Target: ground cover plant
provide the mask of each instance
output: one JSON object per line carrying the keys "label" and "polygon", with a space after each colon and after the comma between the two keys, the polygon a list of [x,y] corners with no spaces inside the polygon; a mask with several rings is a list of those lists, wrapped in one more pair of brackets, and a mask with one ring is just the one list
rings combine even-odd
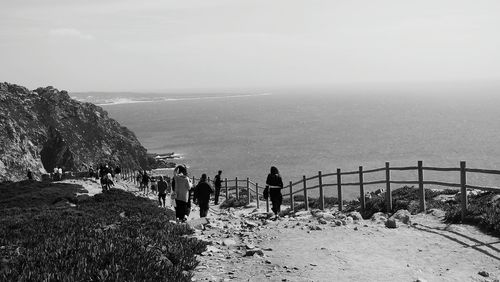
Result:
{"label": "ground cover plant", "polygon": [[[488,231],[495,233],[496,235],[500,235],[500,193],[490,192],[468,196],[468,203],[467,212],[464,221],[467,223],[477,225]],[[452,223],[457,223],[461,222],[461,208],[459,203],[455,205],[451,205],[446,211],[446,221]]]}
{"label": "ground cover plant", "polygon": [[[412,186],[406,186],[399,188],[392,191],[392,210],[388,211],[385,202],[385,193],[368,198],[365,201],[365,209],[362,215],[365,218],[370,218],[373,214],[378,212],[393,213],[399,210],[404,209],[410,211],[410,213],[414,214],[418,213],[420,208],[419,203],[419,189]],[[448,189],[438,190],[425,189],[425,196],[427,209],[437,208],[446,210],[448,206],[457,203],[445,202],[433,199],[439,195],[449,195],[456,194],[457,190]],[[360,210],[360,204],[359,199],[357,200],[348,202],[346,206],[346,211],[351,211]]]}
{"label": "ground cover plant", "polygon": [[[198,264],[194,256],[204,251],[206,243],[183,235],[191,234],[192,230],[187,225],[172,223],[168,220],[174,219],[174,212],[157,208],[155,203],[120,190],[113,189],[107,193],[89,197],[75,197],[74,193],[82,189],[78,185],[68,185],[41,184],[35,182],[26,184],[0,184],[0,273],[0,281],[190,281],[191,277],[190,271]],[[14,206],[17,201],[31,202],[32,195],[37,195],[31,206],[24,202],[19,206]],[[53,204],[55,202],[76,203],[76,206]],[[46,197],[45,201],[38,200],[40,195]],[[14,193],[18,189],[22,194]],[[3,197],[9,195],[10,199]]]}

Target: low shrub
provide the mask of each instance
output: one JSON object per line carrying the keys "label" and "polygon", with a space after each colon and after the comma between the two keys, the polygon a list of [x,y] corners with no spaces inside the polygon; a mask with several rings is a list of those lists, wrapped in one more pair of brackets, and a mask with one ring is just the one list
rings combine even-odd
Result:
{"label": "low shrub", "polygon": [[[386,212],[392,213],[402,209],[410,210],[410,213],[415,214],[420,211],[420,204],[419,189],[412,186],[405,186],[403,187],[392,191],[392,210],[388,212],[385,202],[385,194],[366,199],[365,204],[366,208],[362,215],[365,218],[370,218],[374,213],[381,212],[388,213]],[[426,205],[428,209],[435,208],[445,209],[451,204],[434,200],[435,197],[442,194],[456,194],[457,190],[448,189],[442,190],[437,190],[425,189],[425,195]],[[346,209],[349,211],[359,210],[360,206],[359,200],[349,202]]]}
{"label": "low shrub", "polygon": [[[187,225],[169,223],[175,217],[172,211],[157,208],[156,204],[149,200],[135,196],[120,190],[113,190],[78,202],[77,207],[55,208],[47,204],[55,191],[63,192],[79,187],[52,187],[52,192],[45,195],[48,201],[42,202],[37,200],[28,208],[24,202],[21,207],[13,207],[13,200],[0,210],[0,249],[0,280],[5,281],[178,281],[190,281],[192,275],[187,271],[194,269],[198,263],[195,258],[195,254],[199,254],[205,250],[205,242],[184,236],[193,232]],[[40,189],[34,188],[33,193],[40,193]],[[27,200],[30,193],[24,193]]]}
{"label": "low shrub", "polygon": [[[464,219],[465,223],[478,225],[486,230],[493,232],[498,235],[500,235],[500,199],[497,198],[500,193],[489,192],[478,195],[468,197],[468,202],[467,211]],[[461,222],[461,207],[460,203],[455,205],[451,205],[446,211],[445,220],[450,223],[457,223]]]}

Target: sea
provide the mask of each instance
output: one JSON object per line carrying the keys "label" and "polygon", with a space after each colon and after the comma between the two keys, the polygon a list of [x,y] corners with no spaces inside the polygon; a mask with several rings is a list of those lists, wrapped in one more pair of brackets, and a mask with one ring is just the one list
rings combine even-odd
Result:
{"label": "sea", "polygon": [[[314,89],[276,89],[260,91],[211,91],[143,93],[120,92],[116,93],[72,93],[73,97],[81,101],[94,103],[104,108],[109,116],[133,131],[148,152],[161,154],[173,152],[180,157],[173,161],[188,165],[189,174],[198,178],[205,172],[211,178],[221,169],[223,178],[234,179],[249,179],[253,182],[263,184],[271,166],[278,167],[285,183],[316,175],[333,173],[339,168],[343,171],[357,171],[361,165],[366,170],[384,167],[387,161],[392,166],[415,166],[420,159],[425,166],[444,167],[459,167],[460,161],[466,161],[469,168],[500,169],[500,96],[496,87],[452,85],[429,86],[365,87],[354,86]],[[468,173],[468,183],[475,185],[500,186],[500,177]],[[459,172],[424,172],[424,179],[459,183]],[[417,180],[417,173],[392,171],[392,180]],[[343,197],[352,198],[359,194],[359,187],[345,187]],[[365,181],[384,180],[385,172],[365,175]],[[343,182],[356,182],[358,175],[344,176]],[[326,196],[336,196],[336,187],[327,187]],[[366,187],[367,191],[384,188],[383,184]],[[323,180],[324,184],[337,182],[335,176]]]}

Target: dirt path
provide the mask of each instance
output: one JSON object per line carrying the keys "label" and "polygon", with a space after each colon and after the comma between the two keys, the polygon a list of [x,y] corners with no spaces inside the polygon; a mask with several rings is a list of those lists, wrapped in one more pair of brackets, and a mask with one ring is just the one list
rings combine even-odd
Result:
{"label": "dirt path", "polygon": [[[350,224],[338,226],[332,221],[325,224],[319,224],[317,218],[303,213],[297,218],[289,217],[274,222],[258,218],[263,214],[258,212],[250,213],[253,209],[243,209],[230,212],[211,210],[211,222],[205,231],[197,231],[197,237],[212,242],[212,246],[199,258],[201,262],[196,270],[194,280],[199,281],[419,281],[490,281],[494,281],[500,278],[500,239],[480,233],[475,227],[463,225],[446,225],[441,222],[440,214],[420,214],[412,217],[412,224],[408,225],[400,223],[398,229],[389,229],[381,222],[366,220]],[[244,256],[254,247],[264,253],[260,256],[258,251],[252,256]],[[480,271],[485,271],[489,277],[480,276]]]}

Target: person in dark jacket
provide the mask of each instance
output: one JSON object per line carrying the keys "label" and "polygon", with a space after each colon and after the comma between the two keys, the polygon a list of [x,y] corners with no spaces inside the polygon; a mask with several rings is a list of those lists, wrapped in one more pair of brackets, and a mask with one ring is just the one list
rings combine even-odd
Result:
{"label": "person in dark jacket", "polygon": [[283,189],[283,182],[278,170],[276,167],[272,166],[270,170],[270,174],[268,174],[266,182],[266,187],[269,191],[269,195],[272,203],[272,211],[273,211],[275,215],[275,219],[277,219],[280,211],[280,207],[282,203],[282,199],[281,189]]}
{"label": "person in dark jacket", "polygon": [[214,191],[210,185],[207,181],[207,177],[206,174],[202,174],[201,178],[197,186],[195,187],[194,192],[194,199],[195,203],[198,202],[198,206],[200,207],[200,218],[206,217],[208,213],[209,207],[210,196]]}
{"label": "person in dark jacket", "polygon": [[171,189],[169,183],[165,181],[164,180],[163,176],[159,176],[159,180],[157,184],[158,190],[158,196],[159,202],[161,207],[165,208],[166,204],[166,199],[168,192],[169,194]]}
{"label": "person in dark jacket", "polygon": [[214,205],[218,205],[220,193],[221,187],[222,186],[221,175],[222,171],[220,170],[219,170],[217,175],[214,178],[215,193],[214,196]]}

